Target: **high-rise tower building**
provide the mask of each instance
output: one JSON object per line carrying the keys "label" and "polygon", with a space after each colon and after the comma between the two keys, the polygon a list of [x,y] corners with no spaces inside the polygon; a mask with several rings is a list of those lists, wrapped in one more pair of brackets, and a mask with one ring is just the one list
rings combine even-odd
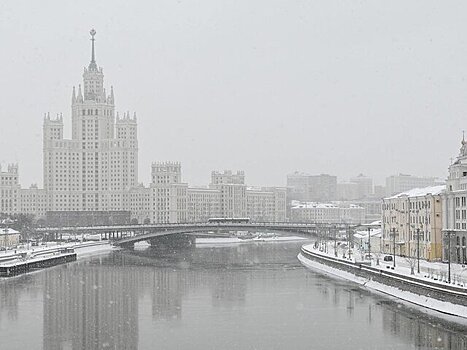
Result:
{"label": "high-rise tower building", "polygon": [[126,192],[138,184],[138,152],[136,115],[130,116],[129,111],[121,117],[115,113],[115,104],[113,87],[108,95],[104,87],[103,69],[97,66],[95,52],[95,30],[91,30],[91,61],[83,74],[83,87],[78,86],[78,92],[73,86],[72,99],[72,139],[64,139],[62,114],[53,119],[47,114],[44,120],[43,133],[44,177],[44,189],[47,193],[48,209],[54,211],[97,211],[120,210],[128,207]]}

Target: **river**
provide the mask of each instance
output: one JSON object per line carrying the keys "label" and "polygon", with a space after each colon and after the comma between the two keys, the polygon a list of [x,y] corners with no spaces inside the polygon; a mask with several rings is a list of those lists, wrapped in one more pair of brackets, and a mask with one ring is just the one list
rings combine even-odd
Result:
{"label": "river", "polygon": [[345,281],[334,279],[306,269],[298,261],[296,257],[303,242],[283,243],[274,242],[245,244],[226,247],[219,246],[191,248],[176,251],[152,249],[112,252],[10,279],[0,280],[0,349],[26,349],[213,349],[467,349],[467,337],[465,325],[455,324],[429,315],[419,309],[387,297],[371,293]]}

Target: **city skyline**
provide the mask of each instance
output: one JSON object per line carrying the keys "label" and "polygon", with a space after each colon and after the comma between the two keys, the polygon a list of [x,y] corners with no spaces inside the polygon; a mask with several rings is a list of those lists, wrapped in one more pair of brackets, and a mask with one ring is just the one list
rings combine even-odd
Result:
{"label": "city skyline", "polygon": [[[386,176],[399,173],[446,178],[450,158],[455,156],[463,125],[462,116],[467,109],[465,73],[456,69],[467,55],[467,44],[460,34],[465,25],[454,9],[436,9],[434,3],[426,3],[424,10],[409,4],[408,8],[392,4],[389,10],[398,13],[406,10],[410,16],[401,19],[400,28],[387,32],[383,24],[377,26],[379,36],[364,31],[383,15],[370,5],[363,5],[359,12],[351,14],[345,5],[335,13],[330,5],[321,4],[321,20],[304,4],[289,4],[286,10],[276,2],[268,5],[269,22],[262,14],[265,4],[260,2],[247,7],[222,4],[196,8],[189,4],[157,4],[141,3],[134,6],[135,14],[143,18],[135,27],[124,24],[136,18],[123,7],[91,3],[97,9],[84,18],[75,15],[84,4],[56,5],[63,15],[52,19],[45,6],[17,4],[2,3],[0,36],[5,53],[0,59],[0,69],[5,81],[0,90],[6,102],[0,109],[4,126],[0,134],[1,164],[16,162],[20,164],[22,185],[42,184],[40,147],[42,115],[62,113],[66,122],[71,119],[69,101],[72,84],[80,78],[79,70],[88,60],[87,30],[94,26],[97,31],[97,54],[110,79],[107,83],[115,87],[118,106],[138,111],[140,130],[140,181],[148,184],[150,166],[153,161],[176,160],[184,164],[186,181],[195,185],[205,185],[211,169],[244,169],[252,185],[284,185],[287,174],[297,170],[312,174],[329,173],[345,180],[362,172],[382,184]],[[348,33],[333,27],[323,33],[323,40],[316,34],[333,15],[345,24]],[[427,17],[446,26],[416,26]],[[248,30],[258,21],[264,29],[259,34]],[[421,61],[420,56],[430,55],[431,60]],[[66,125],[65,136],[70,136],[70,126]],[[304,6],[309,17],[300,16]],[[56,30],[44,23],[55,23]],[[368,43],[376,45],[370,53]],[[359,39],[349,40],[357,32]],[[176,26],[166,27],[175,19]],[[448,24],[442,19],[451,16]]]}

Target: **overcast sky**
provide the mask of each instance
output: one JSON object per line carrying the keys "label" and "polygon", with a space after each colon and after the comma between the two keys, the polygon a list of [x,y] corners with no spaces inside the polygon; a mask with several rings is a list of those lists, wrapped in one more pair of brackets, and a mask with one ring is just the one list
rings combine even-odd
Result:
{"label": "overcast sky", "polygon": [[19,162],[22,187],[36,181],[42,187],[42,125],[44,112],[64,114],[66,134],[69,138],[72,87],[82,83],[83,68],[90,62],[90,28],[96,28],[96,61],[104,70],[105,87],[114,86],[117,112],[136,111],[138,117],[140,182],[149,183],[151,161],[181,161],[184,180],[194,185],[207,185],[213,169],[245,170],[248,185],[285,185],[287,174],[297,170],[313,174],[331,173],[343,181],[362,172],[382,184],[386,176],[397,173],[445,177],[450,159],[458,154],[462,132],[467,126],[467,26],[465,1],[275,1],[271,0],[231,1],[153,1],[48,1],[2,0],[0,4],[0,163]]}

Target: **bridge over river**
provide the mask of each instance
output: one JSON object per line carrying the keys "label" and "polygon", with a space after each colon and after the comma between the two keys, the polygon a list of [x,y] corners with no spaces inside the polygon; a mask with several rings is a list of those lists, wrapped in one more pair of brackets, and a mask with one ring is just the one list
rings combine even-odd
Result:
{"label": "bridge over river", "polygon": [[99,235],[101,239],[108,239],[112,241],[114,245],[123,246],[131,246],[140,241],[148,241],[154,244],[159,241],[178,243],[184,241],[191,244],[196,236],[211,237],[225,236],[231,231],[275,232],[280,234],[289,233],[301,234],[317,236],[320,235],[326,235],[330,236],[341,230],[345,230],[358,225],[351,225],[340,223],[306,223],[274,222],[232,223],[211,223],[188,223],[166,224],[130,225],[104,226],[76,227],[52,227],[38,228],[36,232],[51,235],[57,239],[64,235],[72,236],[93,235]]}

